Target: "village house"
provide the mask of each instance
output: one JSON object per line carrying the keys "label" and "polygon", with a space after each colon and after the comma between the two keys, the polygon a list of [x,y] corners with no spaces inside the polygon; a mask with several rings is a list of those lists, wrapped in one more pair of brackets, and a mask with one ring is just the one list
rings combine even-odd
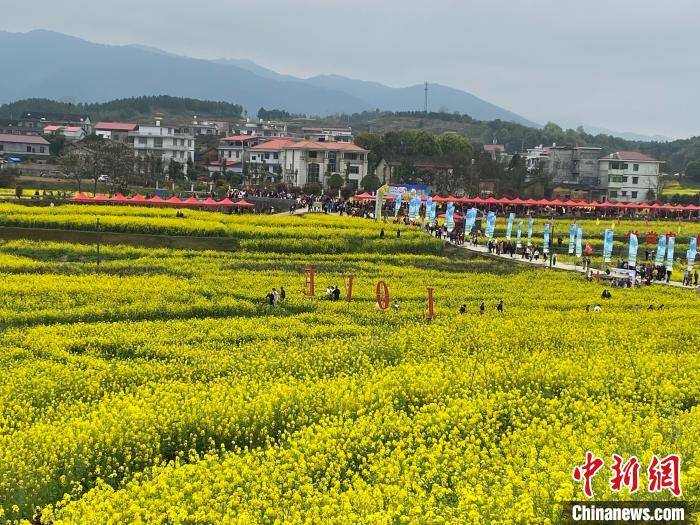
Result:
{"label": "village house", "polygon": [[353,143],[353,137],[352,128],[348,127],[302,127],[302,134],[305,140],[324,142],[340,142]]}
{"label": "village house", "polygon": [[56,134],[64,136],[68,142],[76,142],[81,140],[86,137],[86,132],[82,127],[78,126],[67,126],[49,125],[44,128],[43,132],[45,135]]}
{"label": "village house", "polygon": [[161,125],[161,121],[157,119],[154,126],[139,125],[136,130],[128,132],[128,143],[132,145],[136,156],[145,157],[149,155],[160,157],[166,166],[174,160],[183,166],[183,172],[187,174],[187,162],[194,159],[195,142],[193,135],[182,132],[181,128]]}
{"label": "village house", "polygon": [[139,125],[135,123],[113,122],[97,122],[94,127],[96,135],[108,139],[121,142],[129,142],[129,133],[137,130]]}
{"label": "village house", "polygon": [[599,172],[602,189],[607,200],[617,202],[630,202],[634,203],[654,201],[658,195],[662,162],[642,153],[622,151],[609,154],[599,159]]}
{"label": "village house", "polygon": [[48,159],[50,154],[49,147],[49,142],[40,136],[34,135],[0,134],[0,155],[14,158],[39,160],[40,159]]}

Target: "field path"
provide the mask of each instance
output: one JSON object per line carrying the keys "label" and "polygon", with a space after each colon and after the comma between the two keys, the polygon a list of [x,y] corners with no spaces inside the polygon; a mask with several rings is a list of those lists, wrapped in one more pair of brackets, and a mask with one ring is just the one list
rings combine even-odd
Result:
{"label": "field path", "polygon": [[[498,255],[494,253],[489,253],[487,247],[483,245],[474,246],[466,243],[462,245],[453,245],[471,252],[492,258],[510,260],[514,262],[536,266],[542,268],[549,268],[549,264],[548,260],[531,261],[527,259],[523,259],[520,255],[511,256],[507,254]],[[587,271],[582,266],[574,265],[558,261],[552,268],[558,270],[571,271],[583,274]],[[653,284],[661,284],[680,288],[693,289],[693,287],[689,287],[683,286],[681,282],[675,281],[666,282],[664,281],[654,281]],[[594,271],[599,268],[593,267]]]}

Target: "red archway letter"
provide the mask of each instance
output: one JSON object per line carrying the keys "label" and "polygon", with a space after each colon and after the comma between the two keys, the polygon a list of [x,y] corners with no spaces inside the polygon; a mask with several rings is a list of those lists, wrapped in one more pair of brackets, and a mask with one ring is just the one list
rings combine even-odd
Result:
{"label": "red archway letter", "polygon": [[344,276],[344,281],[347,276],[346,288],[346,292],[347,302],[351,302],[352,300],[352,294],[354,278],[354,274],[349,274],[351,275]]}
{"label": "red archway letter", "polygon": [[376,302],[378,307],[382,310],[387,310],[390,305],[390,301],[389,290],[387,284],[383,281],[378,281],[376,287]]}
{"label": "red archway letter", "polygon": [[431,287],[427,287],[428,295],[428,311],[425,316],[426,318],[430,320],[434,319],[434,307],[433,290],[435,290]]}
{"label": "red archway letter", "polygon": [[304,270],[305,274],[305,282],[304,295],[311,297],[315,295],[315,290],[314,286],[315,280],[314,281],[315,273],[315,268],[308,268]]}

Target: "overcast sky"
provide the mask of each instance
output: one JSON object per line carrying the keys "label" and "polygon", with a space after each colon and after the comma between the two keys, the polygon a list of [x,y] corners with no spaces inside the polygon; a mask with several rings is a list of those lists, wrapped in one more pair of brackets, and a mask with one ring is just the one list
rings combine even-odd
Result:
{"label": "overcast sky", "polygon": [[332,73],[399,86],[431,81],[463,89],[538,122],[555,121],[566,126],[585,124],[616,130],[681,137],[700,134],[700,107],[697,90],[700,83],[700,1],[694,0],[424,0],[118,0],[110,2],[91,0],[0,0],[0,28],[13,32],[47,28],[102,43],[150,45],[179,54],[202,58],[249,58],[278,72],[304,76]]}

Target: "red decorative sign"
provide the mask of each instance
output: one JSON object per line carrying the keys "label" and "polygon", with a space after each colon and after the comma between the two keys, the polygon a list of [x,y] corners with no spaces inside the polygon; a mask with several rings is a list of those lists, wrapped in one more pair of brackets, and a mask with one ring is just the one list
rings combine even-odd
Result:
{"label": "red decorative sign", "polygon": [[425,315],[426,319],[432,320],[435,317],[434,312],[434,307],[433,290],[435,290],[431,287],[427,287],[428,295],[428,311]]}
{"label": "red decorative sign", "polygon": [[314,288],[315,281],[314,277],[315,277],[315,268],[308,268],[304,270],[305,274],[305,282],[304,295],[311,297],[315,295],[315,286]]}
{"label": "red decorative sign", "polygon": [[382,310],[386,310],[390,307],[390,302],[389,289],[387,285],[384,281],[378,281],[376,287],[376,302],[378,307]]}
{"label": "red decorative sign", "polygon": [[352,294],[354,278],[354,274],[352,274],[345,276],[344,274],[343,279],[343,280],[345,284],[346,292],[347,302],[351,302],[352,300]]}

